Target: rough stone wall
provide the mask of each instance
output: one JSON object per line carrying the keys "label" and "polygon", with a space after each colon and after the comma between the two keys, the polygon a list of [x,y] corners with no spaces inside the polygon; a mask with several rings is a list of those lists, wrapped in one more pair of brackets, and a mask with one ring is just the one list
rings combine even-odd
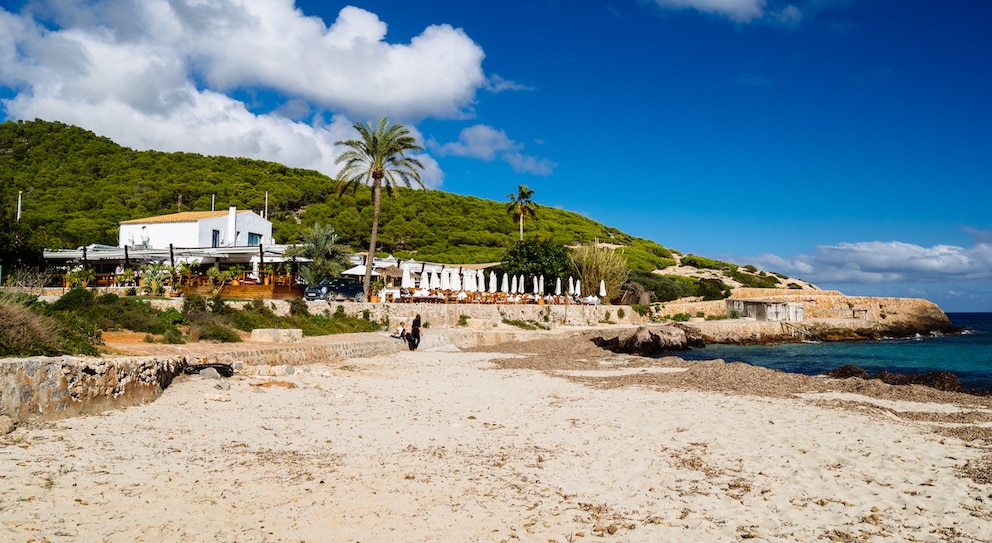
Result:
{"label": "rough stone wall", "polygon": [[[388,303],[348,303],[307,302],[311,313],[319,314],[327,311],[334,313],[340,305],[348,316],[362,318],[367,310],[370,319],[377,322],[405,320],[409,326],[416,314],[420,314],[423,322],[432,327],[452,327],[458,325],[461,315],[474,319],[491,322],[495,326],[505,319],[531,321],[550,326],[568,325],[587,326],[606,321],[621,324],[635,324],[645,321],[629,306],[617,306],[509,304],[468,304]],[[619,316],[622,310],[623,317]]]}
{"label": "rough stone wall", "polygon": [[727,309],[726,300],[719,300],[685,302],[675,301],[658,304],[653,304],[653,306],[657,305],[658,308],[655,314],[661,316],[668,316],[682,313],[695,317],[702,311],[704,317],[715,317],[727,315]]}
{"label": "rough stone wall", "polygon": [[37,419],[54,419],[97,412],[111,408],[141,403],[155,399],[183,369],[183,360],[151,357],[109,358],[64,357],[36,357],[0,360],[0,414],[7,414],[16,420]]}
{"label": "rough stone wall", "polygon": [[[292,348],[260,348],[193,358],[124,357],[120,358],[42,357],[0,360],[0,415],[9,415],[14,421],[53,420],[144,403],[155,399],[188,364],[215,363],[274,366],[294,366],[321,363],[332,363],[358,357],[366,357],[408,350],[407,344],[400,340],[377,334],[344,334],[328,337],[326,343]],[[477,331],[461,329],[424,330],[420,348],[426,349],[448,345],[463,347],[479,345],[497,345],[509,341],[519,341],[534,337],[534,332],[516,331]]]}
{"label": "rough stone wall", "polygon": [[[376,322],[393,322],[404,318],[409,325],[418,312],[422,317],[422,321],[436,327],[452,327],[458,325],[462,315],[475,319],[488,321],[495,325],[500,324],[503,319],[533,321],[551,326],[559,325],[586,326],[593,325],[606,321],[619,324],[637,324],[647,321],[626,305],[571,305],[500,304],[369,303],[310,301],[306,304],[312,314],[334,313],[340,305],[348,316],[362,319],[368,310],[369,319]],[[182,298],[164,299],[145,300],[153,309],[164,310],[170,308],[182,310]],[[282,300],[264,300],[265,305],[279,316],[289,315],[289,302]],[[240,309],[252,302],[226,302],[231,308]]]}

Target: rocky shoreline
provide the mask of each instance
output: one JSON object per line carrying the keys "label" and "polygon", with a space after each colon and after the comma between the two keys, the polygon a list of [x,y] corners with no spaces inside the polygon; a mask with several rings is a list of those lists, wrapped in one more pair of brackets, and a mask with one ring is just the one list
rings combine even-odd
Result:
{"label": "rocky shoreline", "polygon": [[[714,338],[713,325],[699,323],[677,324],[642,326],[631,329],[614,329],[601,332],[589,332],[586,339],[598,347],[614,353],[656,357],[667,354],[678,356],[678,352],[705,346],[708,339]],[[919,374],[901,374],[884,371],[870,376],[864,369],[854,365],[846,365],[824,372],[824,376],[836,379],[875,379],[890,385],[920,385],[942,391],[962,393],[980,396],[992,396],[992,391],[985,389],[970,389],[963,387],[955,374],[947,371],[936,371]],[[904,337],[919,334],[918,328],[903,326],[897,329],[865,328],[851,328],[823,323],[816,323],[815,332],[810,338],[822,341],[864,340],[895,336],[900,332]],[[751,344],[772,344],[801,340],[793,335],[762,333],[760,329],[740,334],[740,323],[729,323],[736,331],[737,335],[730,341],[723,341],[718,343]],[[927,320],[923,326],[933,327],[929,333],[934,334],[960,332],[949,321]]]}

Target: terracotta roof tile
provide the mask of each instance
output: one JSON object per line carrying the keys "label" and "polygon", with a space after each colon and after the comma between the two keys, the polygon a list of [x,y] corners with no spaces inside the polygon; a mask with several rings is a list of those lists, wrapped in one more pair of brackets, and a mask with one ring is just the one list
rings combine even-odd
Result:
{"label": "terracotta roof tile", "polygon": [[[228,215],[229,211],[225,210],[223,211],[192,211],[149,217],[138,219],[123,221],[119,224],[139,224],[162,223],[196,222],[203,219],[223,217]],[[251,211],[245,210],[238,210],[237,214],[248,213]]]}

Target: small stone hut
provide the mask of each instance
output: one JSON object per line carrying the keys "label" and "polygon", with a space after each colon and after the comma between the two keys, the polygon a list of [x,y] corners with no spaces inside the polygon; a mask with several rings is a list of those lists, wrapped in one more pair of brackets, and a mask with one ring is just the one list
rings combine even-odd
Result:
{"label": "small stone hut", "polygon": [[729,315],[735,312],[741,317],[752,318],[758,321],[785,322],[802,322],[805,318],[805,305],[801,302],[793,302],[770,299],[727,299],[727,310]]}

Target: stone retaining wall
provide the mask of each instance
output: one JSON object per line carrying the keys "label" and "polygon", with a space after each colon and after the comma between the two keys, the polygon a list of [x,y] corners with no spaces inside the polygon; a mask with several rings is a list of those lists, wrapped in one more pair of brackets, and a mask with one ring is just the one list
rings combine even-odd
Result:
{"label": "stone retaining wall", "polygon": [[0,360],[0,414],[10,415],[14,420],[42,419],[49,420],[94,413],[113,408],[147,402],[156,399],[182,370],[184,362],[180,359],[151,357],[91,358],[62,356],[64,357],[36,357]]}
{"label": "stone retaining wall", "polygon": [[[78,357],[36,357],[0,360],[0,415],[9,415],[14,421],[53,420],[144,403],[155,399],[187,365],[213,363],[278,366],[292,366],[343,361],[350,358],[374,356],[408,350],[407,343],[383,334],[344,334],[319,338],[315,344],[274,348],[271,344],[213,355],[169,358],[149,357],[94,358]],[[493,345],[535,337],[539,333],[523,331],[484,331],[445,329],[426,329],[420,347],[426,349],[450,345],[465,347],[480,345]]]}
{"label": "stone retaining wall", "polygon": [[[498,325],[505,319],[512,320],[533,321],[549,327],[562,325],[587,326],[609,321],[618,324],[635,324],[646,322],[630,306],[618,305],[548,305],[526,304],[443,304],[421,303],[367,303],[310,301],[306,304],[311,314],[335,313],[340,306],[349,317],[364,318],[367,311],[369,320],[377,322],[394,322],[403,319],[410,325],[415,315],[420,314],[425,325],[437,327],[457,327],[462,316]],[[181,311],[182,299],[148,299],[149,305],[156,309],[163,310],[171,307]],[[282,300],[264,300],[265,305],[278,315],[287,315],[289,311],[289,302]],[[231,307],[239,309],[252,302],[225,302]]]}

